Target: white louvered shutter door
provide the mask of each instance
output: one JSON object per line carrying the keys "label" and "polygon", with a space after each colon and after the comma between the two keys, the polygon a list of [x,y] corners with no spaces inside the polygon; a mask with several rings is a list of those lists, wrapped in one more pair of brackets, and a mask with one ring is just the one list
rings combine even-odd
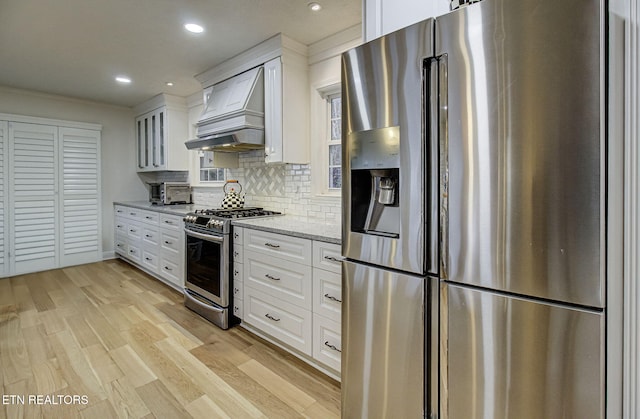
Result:
{"label": "white louvered shutter door", "polygon": [[9,122],[9,183],[10,209],[9,220],[12,254],[10,258],[11,266],[10,271],[15,274],[37,271],[54,268],[57,264],[56,239],[58,235],[57,222],[57,140],[58,128],[54,126],[27,123]]}
{"label": "white louvered shutter door", "polygon": [[0,121],[0,277],[7,275],[6,263],[8,259],[6,252],[8,251],[8,238],[7,219],[5,214],[5,210],[7,202],[7,171],[8,165],[7,161],[8,137],[8,126],[6,121]]}
{"label": "white louvered shutter door", "polygon": [[71,128],[60,128],[60,139],[62,146],[62,159],[61,170],[62,194],[61,257],[60,264],[64,266],[93,262],[101,260],[101,245],[100,176],[100,131]]}

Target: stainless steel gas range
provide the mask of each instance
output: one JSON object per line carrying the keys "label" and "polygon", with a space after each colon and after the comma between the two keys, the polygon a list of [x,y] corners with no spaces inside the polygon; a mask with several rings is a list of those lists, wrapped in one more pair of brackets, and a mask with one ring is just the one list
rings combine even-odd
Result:
{"label": "stainless steel gas range", "polygon": [[231,224],[232,220],[280,215],[281,213],[260,208],[242,208],[240,209],[217,209],[197,210],[193,213],[187,214],[184,218],[185,225],[186,255],[186,264],[184,298],[185,306],[222,328],[227,330],[235,321],[231,314],[232,300],[232,276],[230,272],[232,261],[232,243]]}

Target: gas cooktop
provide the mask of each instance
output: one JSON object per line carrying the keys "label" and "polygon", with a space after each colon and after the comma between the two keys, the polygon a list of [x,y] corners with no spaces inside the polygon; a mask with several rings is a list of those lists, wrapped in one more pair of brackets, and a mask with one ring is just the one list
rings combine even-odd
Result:
{"label": "gas cooktop", "polygon": [[254,208],[220,209],[208,209],[196,210],[195,212],[187,214],[183,219],[187,230],[194,231],[206,234],[228,234],[231,228],[230,226],[232,219],[238,219],[264,217],[281,215],[281,212],[266,210],[262,208],[252,207]]}

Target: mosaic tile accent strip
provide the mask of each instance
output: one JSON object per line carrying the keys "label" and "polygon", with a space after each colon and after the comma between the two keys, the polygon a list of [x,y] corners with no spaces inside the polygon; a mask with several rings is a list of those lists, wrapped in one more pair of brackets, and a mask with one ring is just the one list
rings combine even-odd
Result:
{"label": "mosaic tile accent strip", "polygon": [[244,190],[247,194],[258,196],[270,196],[281,197],[285,196],[285,174],[284,165],[280,165],[276,166],[267,166],[255,167],[245,170],[244,176],[245,180],[245,184],[243,184]]}

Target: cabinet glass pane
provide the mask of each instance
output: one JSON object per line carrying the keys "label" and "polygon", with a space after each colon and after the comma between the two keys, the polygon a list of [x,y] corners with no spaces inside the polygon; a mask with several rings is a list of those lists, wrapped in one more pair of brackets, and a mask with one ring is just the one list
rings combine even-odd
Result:
{"label": "cabinet glass pane", "polygon": [[143,144],[144,146],[143,135],[143,128],[142,121],[138,119],[137,124],[137,145],[138,161],[138,165],[139,169],[144,167],[143,161],[144,157]]}
{"label": "cabinet glass pane", "polygon": [[145,118],[144,121],[144,162],[143,167],[148,167],[149,165],[149,149],[150,131],[149,122],[150,124],[149,118]]}
{"label": "cabinet glass pane", "polygon": [[156,142],[157,134],[157,124],[156,115],[152,115],[151,119],[151,123],[152,135],[151,134],[152,142],[152,158],[153,166],[157,168],[157,140]]}
{"label": "cabinet glass pane", "polygon": [[165,133],[164,128],[165,124],[164,117],[164,113],[163,111],[159,113],[159,146],[158,144],[159,150],[159,157],[158,161],[160,166],[165,166]]}

